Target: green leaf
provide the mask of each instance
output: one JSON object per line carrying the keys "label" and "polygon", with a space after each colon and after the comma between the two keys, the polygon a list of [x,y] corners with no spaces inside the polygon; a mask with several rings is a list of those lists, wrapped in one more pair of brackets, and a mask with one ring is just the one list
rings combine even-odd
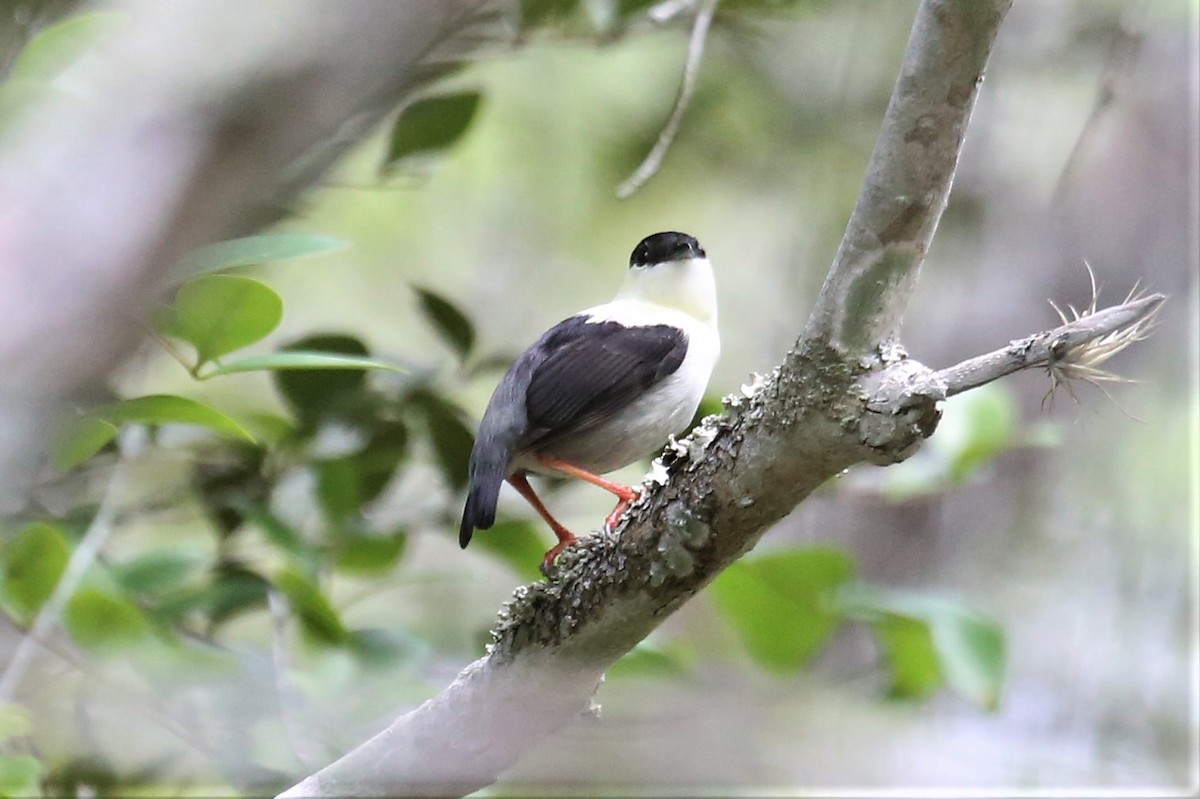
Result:
{"label": "green leaf", "polygon": [[121,15],[109,12],[91,12],[73,16],[43,28],[23,48],[10,69],[9,79],[20,79],[47,82],[56,77],[106,33],[112,30],[123,19]]}
{"label": "green leaf", "polygon": [[156,594],[175,587],[186,579],[204,559],[204,554],[193,549],[173,548],[152,551],[113,567],[114,576],[124,589],[131,594]]}
{"label": "green leaf", "polygon": [[828,592],[848,582],[852,573],[852,564],[848,556],[838,550],[814,547],[745,559],[733,564],[713,582],[712,594],[717,607],[738,632],[751,656],[764,668],[783,673],[797,671],[824,643],[839,621],[828,600]]}
{"label": "green leaf", "polygon": [[419,299],[422,311],[433,324],[439,333],[453,348],[461,360],[465,360],[472,350],[475,338],[475,331],[471,322],[457,307],[441,296],[427,289],[414,287]]}
{"label": "green leaf", "polygon": [[[366,369],[356,368],[337,370],[307,368],[291,370],[276,371],[272,376],[276,388],[301,421],[311,423],[334,412],[365,389]],[[369,356],[369,350],[363,342],[354,336],[334,333],[307,336],[283,347],[279,352],[327,353],[344,356],[357,357]]]}
{"label": "green leaf", "polygon": [[[351,530],[362,516],[363,506],[375,500],[387,486],[407,451],[408,439],[407,427],[402,421],[377,418],[364,419],[365,430],[352,426],[344,426],[339,432],[347,442],[345,446],[326,451],[315,443],[309,450],[316,479],[316,495],[327,521],[336,528]],[[322,438],[322,431],[315,436],[318,441]]]}
{"label": "green leaf", "polygon": [[359,474],[361,496],[364,503],[374,501],[387,486],[407,451],[409,435],[407,426],[399,420],[373,420],[375,424],[366,447],[353,457],[356,462]]}
{"label": "green leaf", "polygon": [[257,526],[263,533],[266,540],[279,549],[292,555],[301,556],[308,554],[310,550],[294,529],[264,508],[260,506],[251,506],[245,510],[245,518]]}
{"label": "green leaf", "polygon": [[887,615],[872,625],[890,665],[890,695],[897,698],[923,698],[943,684],[943,675],[929,624],[923,620],[893,615]]}
{"label": "green leaf", "polygon": [[362,370],[371,369],[402,372],[408,371],[397,365],[370,358],[306,351],[281,351],[273,353],[248,357],[229,363],[225,363],[204,373],[204,378],[241,372],[295,370]]}
{"label": "green leaf", "polygon": [[466,133],[476,115],[480,101],[480,94],[476,92],[461,92],[422,99],[403,109],[393,126],[382,171],[387,173],[400,162],[415,156],[428,156],[448,149]]}
{"label": "green leaf", "polygon": [[618,5],[618,11],[621,16],[630,16],[641,15],[650,8],[658,3],[658,0],[619,0]]}
{"label": "green leaf", "polygon": [[219,568],[214,575],[209,591],[204,598],[204,606],[214,624],[222,623],[241,614],[265,607],[271,586],[270,582],[263,576],[251,569],[234,564],[226,564]]}
{"label": "green leaf", "polygon": [[335,525],[340,525],[359,514],[362,501],[359,472],[353,457],[322,461],[314,464],[317,480],[316,491],[318,499],[328,521]]}
{"label": "green leaf", "polygon": [[217,272],[227,269],[318,256],[342,250],[349,246],[348,242],[331,236],[294,233],[270,233],[223,241],[201,247],[191,252],[183,259],[179,271],[188,276]]}
{"label": "green leaf", "polygon": [[66,472],[92,457],[112,441],[117,435],[118,429],[114,424],[91,415],[83,415],[65,423],[51,446],[50,455],[54,467],[61,472]]}
{"label": "green leaf", "polygon": [[252,278],[233,275],[207,275],[187,282],[178,291],[174,303],[156,316],[156,326],[161,332],[188,342],[195,348],[199,365],[259,341],[273,331],[282,320],[283,308],[281,297],[265,284]]}
{"label": "green leaf", "polygon": [[1006,650],[1003,629],[994,621],[968,609],[960,608],[940,616],[933,626],[933,638],[948,682],[958,693],[986,710],[994,710],[998,707],[1005,674]]}
{"label": "green leaf", "polygon": [[460,408],[431,391],[422,390],[413,393],[409,399],[425,416],[431,441],[438,459],[438,464],[447,482],[456,490],[464,488],[467,484],[470,457],[475,437],[464,421],[465,414]]}
{"label": "green leaf", "polygon": [[147,630],[146,622],[140,610],[126,598],[114,595],[93,587],[85,587],[76,592],[68,602],[64,615],[64,623],[73,640],[82,647],[93,650],[106,651],[127,647],[140,641]]}
{"label": "green leaf", "polygon": [[255,441],[250,433],[230,417],[210,407],[190,399],[173,395],[150,395],[142,397],[127,399],[92,411],[90,415],[113,424],[130,423],[148,425],[178,424],[200,426],[229,437]]}
{"label": "green leaf", "polygon": [[389,534],[378,534],[353,532],[343,535],[338,542],[339,550],[335,566],[340,570],[366,576],[372,576],[386,573],[391,570],[403,555],[408,539],[407,533],[402,531]]}
{"label": "green leaf", "polygon": [[266,444],[268,449],[284,444],[294,437],[296,429],[291,420],[281,415],[265,412],[251,412],[246,418],[246,426],[258,439]]}
{"label": "green leaf", "polygon": [[30,621],[52,594],[66,567],[70,557],[71,547],[61,530],[54,525],[38,522],[26,526],[3,547],[0,568],[0,596],[11,613],[23,622]]}
{"label": "green leaf", "polygon": [[945,680],[952,689],[984,709],[992,710],[997,706],[1003,682],[1006,656],[1003,631],[997,623],[980,612],[947,598],[857,584],[844,588],[838,595],[838,605],[846,615],[869,622],[878,633],[892,668],[894,693],[918,697]]}
{"label": "green leaf", "polygon": [[43,764],[35,757],[28,755],[0,755],[0,797],[34,797],[42,795],[41,784],[45,771]]}
{"label": "green leaf", "polygon": [[530,520],[505,520],[499,521],[487,530],[476,531],[472,540],[472,546],[483,551],[507,564],[524,580],[535,581],[541,578],[540,565],[549,545],[538,531],[538,527]]}
{"label": "green leaf", "polygon": [[264,472],[267,450],[258,446],[245,444],[239,440],[222,446],[208,457],[194,463],[191,470],[192,482],[205,513],[213,523],[221,537],[235,534],[243,524],[245,510],[250,506],[265,502],[270,491],[269,482]]}
{"label": "green leaf", "polygon": [[271,584],[261,574],[235,563],[221,563],[213,571],[208,583],[204,585],[184,587],[162,598],[157,605],[157,614],[165,619],[178,620],[193,612],[205,613],[215,626],[239,614],[264,607]]}
{"label": "green leaf", "polygon": [[317,585],[300,572],[290,567],[280,572],[275,579],[275,585],[287,598],[290,605],[305,631],[315,639],[331,645],[339,645],[347,642],[348,632],[342,623],[336,611]]}
{"label": "green leaf", "polygon": [[578,8],[580,0],[520,0],[521,26],[523,30],[559,21],[573,15]]}

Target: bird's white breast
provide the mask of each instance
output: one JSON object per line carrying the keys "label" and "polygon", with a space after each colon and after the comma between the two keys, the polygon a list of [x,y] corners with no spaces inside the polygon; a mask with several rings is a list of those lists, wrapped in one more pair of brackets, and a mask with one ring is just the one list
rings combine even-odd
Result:
{"label": "bird's white breast", "polygon": [[590,324],[611,321],[627,326],[669,325],[681,329],[687,337],[687,351],[679,368],[597,426],[579,435],[564,437],[554,445],[551,454],[593,472],[602,474],[622,467],[651,454],[665,444],[669,436],[684,431],[693,417],[703,396],[721,347],[714,322],[706,323],[685,312],[641,300],[618,299],[610,303],[583,311]]}

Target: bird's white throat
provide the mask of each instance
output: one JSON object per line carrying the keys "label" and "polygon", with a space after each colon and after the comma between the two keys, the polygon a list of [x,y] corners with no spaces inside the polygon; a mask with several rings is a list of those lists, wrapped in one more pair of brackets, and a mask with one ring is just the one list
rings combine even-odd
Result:
{"label": "bird's white throat", "polygon": [[682,312],[715,329],[717,322],[717,306],[715,282],[711,266],[707,258],[696,258],[629,269],[623,285],[613,302],[629,301],[649,303]]}

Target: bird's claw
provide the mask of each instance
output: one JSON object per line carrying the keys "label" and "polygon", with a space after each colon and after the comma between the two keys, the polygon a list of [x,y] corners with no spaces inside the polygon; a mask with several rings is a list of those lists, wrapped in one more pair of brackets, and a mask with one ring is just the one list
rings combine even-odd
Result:
{"label": "bird's claw", "polygon": [[558,556],[569,546],[573,544],[578,540],[573,535],[568,538],[560,538],[557,544],[545,553],[540,568],[541,573],[545,576],[549,577]]}
{"label": "bird's claw", "polygon": [[605,528],[610,531],[614,530],[631,504],[641,497],[641,493],[639,489],[630,489],[630,496],[626,498],[622,498],[610,514],[606,518],[604,524]]}

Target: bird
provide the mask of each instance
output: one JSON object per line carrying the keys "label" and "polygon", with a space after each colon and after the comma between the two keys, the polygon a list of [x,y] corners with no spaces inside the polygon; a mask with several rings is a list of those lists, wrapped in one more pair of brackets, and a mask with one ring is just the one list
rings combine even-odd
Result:
{"label": "bird", "polygon": [[514,361],[494,390],[481,421],[470,458],[468,488],[459,534],[460,547],[466,549],[475,531],[493,526],[500,490],[505,480],[525,498],[556,534],[557,542],[544,556],[542,569],[546,573],[560,553],[577,537],[553,517],[528,482],[529,473],[577,478],[612,493],[619,501],[604,523],[611,530],[640,491],[600,476],[647,456],[690,425],[704,393],[720,351],[714,274],[706,254],[696,237],[668,230],[647,236],[633,249],[624,281],[613,301],[586,309],[550,328]]}

